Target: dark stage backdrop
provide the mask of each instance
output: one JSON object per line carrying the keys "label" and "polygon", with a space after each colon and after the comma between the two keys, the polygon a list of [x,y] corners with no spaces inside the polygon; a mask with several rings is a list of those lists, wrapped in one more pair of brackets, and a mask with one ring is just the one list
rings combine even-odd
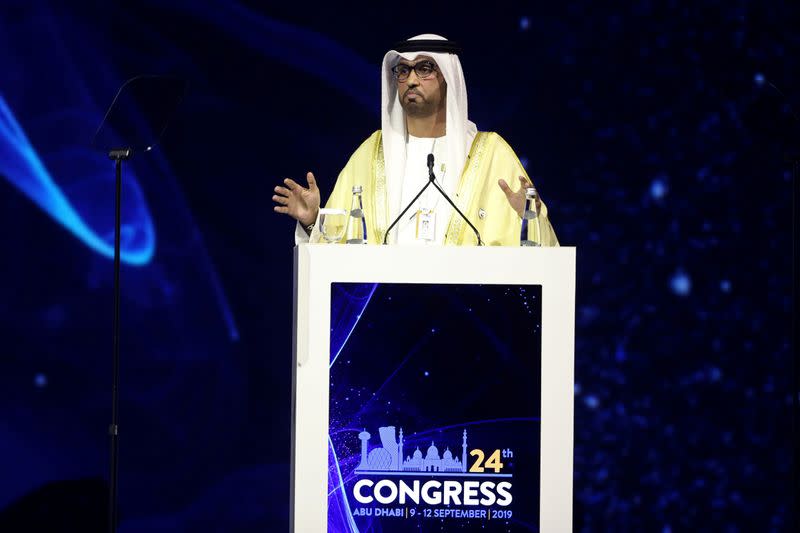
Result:
{"label": "dark stage backdrop", "polygon": [[428,31],[461,41],[472,118],[482,130],[497,131],[512,145],[543,194],[562,245],[578,246],[574,508],[576,531],[787,531],[791,529],[791,354],[790,350],[791,176],[783,155],[797,138],[792,113],[800,94],[798,3],[749,1],[631,2],[616,7],[585,1],[445,6],[366,2],[361,5],[191,1],[119,3],[10,1],[0,5],[0,339],[0,530],[30,519],[41,529],[90,531],[103,523],[111,378],[113,167],[104,154],[92,151],[88,143],[116,89],[125,79],[141,73],[174,74],[189,80],[189,92],[158,150],[134,158],[126,170],[124,190],[120,496],[122,531],[281,531],[287,527],[290,393],[292,222],[271,212],[272,186],[313,169],[325,196],[353,149],[379,126],[379,65],[392,42]]}

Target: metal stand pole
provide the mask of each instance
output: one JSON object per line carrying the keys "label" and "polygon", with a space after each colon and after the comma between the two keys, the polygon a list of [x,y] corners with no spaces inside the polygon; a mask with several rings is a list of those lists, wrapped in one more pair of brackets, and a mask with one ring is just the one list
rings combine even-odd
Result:
{"label": "metal stand pole", "polygon": [[800,272],[798,271],[800,238],[800,155],[795,155],[791,157],[792,173],[792,315],[791,319],[792,333],[792,368],[793,372],[792,389],[792,423],[793,461],[793,490],[795,531],[800,531],[800,404],[800,344],[800,334],[798,334],[798,314],[800,310]]}
{"label": "metal stand pole", "polygon": [[115,163],[116,178],[115,191],[114,261],[114,289],[113,304],[114,308],[113,329],[113,353],[112,418],[109,428],[110,443],[111,447],[110,454],[109,498],[108,507],[108,524],[110,533],[116,533],[118,522],[118,475],[119,453],[118,409],[119,385],[120,291],[120,238],[121,216],[121,177],[122,161],[128,159],[132,154],[132,150],[128,149],[111,150],[109,156]]}

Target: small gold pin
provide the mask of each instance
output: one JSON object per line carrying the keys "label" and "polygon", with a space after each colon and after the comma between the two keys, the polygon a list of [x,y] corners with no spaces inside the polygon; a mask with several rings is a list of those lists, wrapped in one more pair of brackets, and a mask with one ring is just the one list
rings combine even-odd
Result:
{"label": "small gold pin", "polygon": [[479,210],[478,215],[481,220],[485,219],[486,215],[486,213],[484,209],[483,208],[479,208]]}

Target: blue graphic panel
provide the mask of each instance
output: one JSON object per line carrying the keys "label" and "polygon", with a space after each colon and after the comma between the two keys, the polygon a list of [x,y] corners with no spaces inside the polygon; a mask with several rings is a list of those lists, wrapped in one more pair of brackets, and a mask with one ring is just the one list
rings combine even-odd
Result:
{"label": "blue graphic panel", "polygon": [[[332,327],[329,465],[329,532],[460,531],[479,528],[486,531],[538,531],[539,485],[541,328],[541,287],[381,284],[332,284],[332,317],[340,315],[342,310],[360,306],[356,325],[342,347],[335,341],[342,336]],[[368,303],[358,298],[369,293]]]}

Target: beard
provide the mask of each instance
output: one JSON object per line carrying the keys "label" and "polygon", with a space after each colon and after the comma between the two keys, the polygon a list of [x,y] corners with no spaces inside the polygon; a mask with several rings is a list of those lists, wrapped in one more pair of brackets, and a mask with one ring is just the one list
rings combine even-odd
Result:
{"label": "beard", "polygon": [[[442,100],[439,102],[433,102],[418,92],[410,89],[402,93],[398,95],[400,104],[407,116],[423,118],[434,115],[443,108],[446,100],[446,87],[442,88]],[[409,90],[414,94],[418,97],[413,101],[407,100],[405,97]]]}
{"label": "beard", "polygon": [[418,95],[418,98],[414,101],[409,101],[404,98],[400,100],[401,107],[408,116],[417,117],[424,117],[434,115],[437,109],[437,106]]}

